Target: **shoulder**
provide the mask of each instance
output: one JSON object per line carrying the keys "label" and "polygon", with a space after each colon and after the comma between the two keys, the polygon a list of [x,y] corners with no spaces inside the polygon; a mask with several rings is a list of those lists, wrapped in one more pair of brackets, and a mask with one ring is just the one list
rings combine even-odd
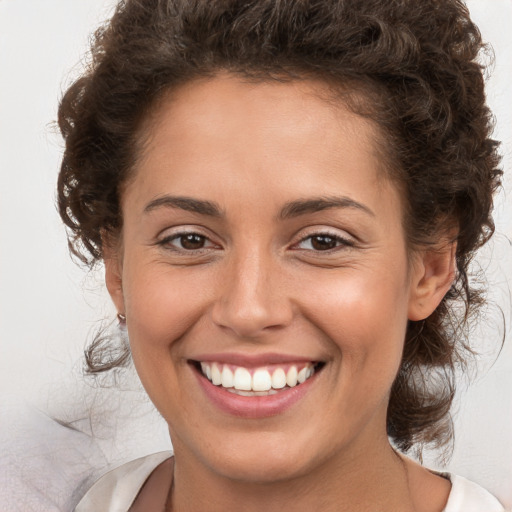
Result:
{"label": "shoulder", "polygon": [[106,512],[126,512],[130,507],[148,478],[156,467],[173,455],[169,452],[158,452],[126,463],[110,471],[98,479],[84,496],[75,509],[75,512],[96,512],[99,510]]}
{"label": "shoulder", "polygon": [[480,486],[460,476],[454,475],[449,475],[452,487],[446,506],[443,512],[504,512],[505,510],[498,500],[487,491]]}

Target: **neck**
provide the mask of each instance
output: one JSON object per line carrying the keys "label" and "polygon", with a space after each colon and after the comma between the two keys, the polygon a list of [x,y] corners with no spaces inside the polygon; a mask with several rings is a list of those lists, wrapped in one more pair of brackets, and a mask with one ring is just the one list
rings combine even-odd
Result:
{"label": "neck", "polygon": [[316,509],[325,512],[353,512],[375,510],[411,511],[415,509],[411,498],[406,464],[392,449],[387,439],[370,453],[367,446],[360,457],[357,453],[345,454],[335,454],[321,465],[283,481],[261,482],[237,480],[220,475],[195,459],[175,446],[175,462],[174,481],[171,502],[173,512],[190,512],[200,510],[208,510],[212,512],[240,509],[249,512],[293,510],[297,512],[309,512]]}

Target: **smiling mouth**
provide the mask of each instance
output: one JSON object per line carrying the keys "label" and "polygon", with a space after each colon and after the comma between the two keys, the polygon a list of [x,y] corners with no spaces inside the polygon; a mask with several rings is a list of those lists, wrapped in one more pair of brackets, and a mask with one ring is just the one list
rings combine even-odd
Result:
{"label": "smiling mouth", "polygon": [[293,364],[264,366],[256,368],[249,368],[216,362],[205,362],[193,361],[194,365],[199,372],[214,385],[223,388],[227,391],[242,396],[264,396],[273,395],[293,388],[302,384],[323,368],[324,362],[310,362]]}

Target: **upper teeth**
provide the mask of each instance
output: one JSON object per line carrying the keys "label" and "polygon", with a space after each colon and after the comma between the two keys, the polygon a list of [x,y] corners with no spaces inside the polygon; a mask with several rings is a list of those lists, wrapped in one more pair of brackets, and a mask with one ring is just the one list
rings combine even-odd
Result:
{"label": "upper teeth", "polygon": [[293,387],[302,383],[314,374],[314,367],[312,363],[307,363],[304,365],[292,365],[286,368],[280,367],[276,367],[270,370],[265,367],[257,368],[252,371],[244,367],[235,367],[225,364],[217,363],[201,362],[202,373],[215,385],[219,385],[225,388],[232,388],[242,391],[252,391],[259,392],[282,389],[286,386]]}

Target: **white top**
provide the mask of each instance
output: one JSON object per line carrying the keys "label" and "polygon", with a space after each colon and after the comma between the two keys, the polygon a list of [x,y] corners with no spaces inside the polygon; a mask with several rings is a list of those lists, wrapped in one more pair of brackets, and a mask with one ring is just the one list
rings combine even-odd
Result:
{"label": "white top", "polygon": [[[158,465],[171,456],[171,452],[160,452],[127,463],[105,474],[91,487],[76,507],[75,512],[121,512],[127,512],[148,477]],[[443,512],[506,512],[498,500],[480,486],[457,475],[448,475],[451,482],[452,487],[447,504]]]}

